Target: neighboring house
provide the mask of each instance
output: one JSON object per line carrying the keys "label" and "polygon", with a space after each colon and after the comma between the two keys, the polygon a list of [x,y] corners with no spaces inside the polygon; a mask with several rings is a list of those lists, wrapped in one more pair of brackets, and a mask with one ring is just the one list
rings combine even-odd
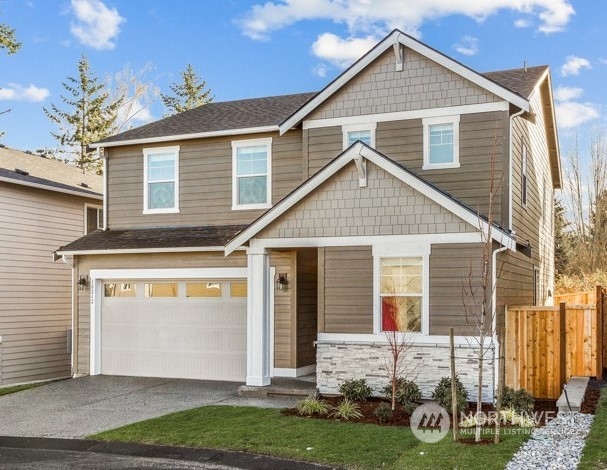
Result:
{"label": "neighboring house", "polygon": [[[273,376],[297,376],[315,372],[320,392],[335,392],[342,380],[365,377],[376,390],[386,384],[387,329],[404,329],[411,344],[406,365],[426,396],[449,370],[448,328],[455,327],[459,373],[475,396],[474,353],[468,341],[473,334],[462,303],[462,288],[469,278],[479,287],[482,233],[488,233],[489,185],[492,175],[500,189],[492,202],[494,253],[504,268],[496,271],[498,326],[503,324],[504,304],[551,303],[553,286],[553,190],[562,184],[549,70],[546,66],[480,74],[396,30],[320,92],[209,104],[97,142],[105,158],[107,228],[59,249],[58,254],[73,255],[78,275],[91,276],[90,292],[78,292],[76,343],[77,373],[154,376],[243,381],[252,386],[267,386]],[[490,400],[495,382],[493,354],[488,358],[484,397]]]}
{"label": "neighboring house", "polygon": [[0,146],[0,264],[0,386],[71,376],[71,349],[72,301],[76,283],[69,264],[53,262],[52,254],[58,244],[66,244],[102,226],[102,178],[48,158]]}

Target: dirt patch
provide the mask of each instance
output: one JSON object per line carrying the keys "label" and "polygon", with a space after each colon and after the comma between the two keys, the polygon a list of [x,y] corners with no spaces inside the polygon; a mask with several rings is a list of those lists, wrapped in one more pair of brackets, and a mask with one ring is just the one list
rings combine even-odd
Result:
{"label": "dirt patch", "polygon": [[600,397],[602,389],[607,387],[607,380],[601,379],[591,379],[588,384],[583,401],[581,407],[581,412],[589,414],[595,414],[596,410]]}

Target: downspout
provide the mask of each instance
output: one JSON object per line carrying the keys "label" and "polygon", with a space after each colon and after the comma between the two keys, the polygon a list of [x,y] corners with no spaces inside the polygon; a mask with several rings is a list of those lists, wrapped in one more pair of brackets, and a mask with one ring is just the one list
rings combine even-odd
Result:
{"label": "downspout", "polygon": [[491,301],[492,305],[492,328],[494,336],[493,338],[494,344],[494,364],[493,387],[493,392],[495,392],[497,384],[497,378],[499,375],[499,351],[501,346],[499,343],[497,332],[497,259],[497,255],[502,252],[506,251],[508,248],[504,246],[494,250],[492,254],[492,297]]}
{"label": "downspout", "polygon": [[103,158],[103,190],[102,188],[103,196],[103,231],[106,231],[108,227],[107,220],[108,222],[108,213],[107,208],[108,204],[107,197],[107,185],[108,187],[107,181],[108,177],[107,166],[107,158],[104,151],[103,157],[100,157],[100,148],[97,148],[96,153],[97,151],[97,158]]}
{"label": "downspout", "polygon": [[513,231],[513,185],[512,187],[513,179],[513,128],[514,118],[518,117],[524,114],[526,110],[520,110],[520,111],[510,116],[509,137],[509,161],[508,184],[509,193],[508,202],[508,226],[509,230]]}
{"label": "downspout", "polygon": [[76,283],[77,273],[77,269],[74,265],[73,260],[68,260],[66,255],[62,255],[61,258],[63,263],[71,267],[71,347],[72,345],[70,354],[71,360],[71,375],[74,376],[76,372],[77,356],[77,328],[78,328],[76,316],[77,292]]}

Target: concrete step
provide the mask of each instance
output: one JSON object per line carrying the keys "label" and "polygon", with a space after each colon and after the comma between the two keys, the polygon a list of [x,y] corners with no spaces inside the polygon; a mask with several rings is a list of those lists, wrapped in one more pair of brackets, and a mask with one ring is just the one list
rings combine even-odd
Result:
{"label": "concrete step", "polygon": [[303,380],[296,378],[274,377],[270,385],[260,387],[243,385],[238,388],[238,395],[243,397],[262,398],[277,396],[292,396],[304,398],[316,396],[316,383],[305,379]]}
{"label": "concrete step", "polygon": [[559,412],[570,412],[568,411],[579,412],[581,409],[581,405],[583,401],[589,380],[589,377],[571,377],[566,385],[566,394],[563,392],[557,401],[557,405]]}

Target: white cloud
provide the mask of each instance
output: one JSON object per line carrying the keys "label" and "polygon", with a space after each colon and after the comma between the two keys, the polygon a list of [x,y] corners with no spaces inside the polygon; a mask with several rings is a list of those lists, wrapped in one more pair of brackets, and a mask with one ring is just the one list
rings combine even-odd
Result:
{"label": "white cloud", "polygon": [[322,78],[326,77],[327,73],[327,67],[326,65],[321,63],[322,64],[317,64],[312,70],[314,74]]}
{"label": "white cloud", "polygon": [[599,111],[595,105],[591,103],[582,103],[571,101],[556,102],[556,114],[558,127],[562,129],[570,129],[600,117]]}
{"label": "white cloud", "polygon": [[583,88],[573,87],[560,86],[554,90],[554,97],[556,101],[569,101],[580,98],[584,92]]}
{"label": "white cloud", "polygon": [[532,25],[532,21],[528,19],[521,18],[516,20],[515,19],[514,25],[515,27],[520,28],[527,28],[531,26]]}
{"label": "white cloud", "polygon": [[460,53],[464,55],[471,56],[478,54],[478,39],[468,35],[466,35],[456,44],[454,46],[455,50]]}
{"label": "white cloud", "polygon": [[27,86],[23,86],[15,83],[9,83],[7,86],[0,89],[0,100],[11,101],[17,101],[40,102],[45,100],[51,94],[47,88],[41,88],[31,84]]}
{"label": "white cloud", "polygon": [[347,25],[351,37],[371,34],[375,36],[397,27],[418,37],[420,27],[425,21],[437,19],[451,15],[464,15],[480,21],[502,10],[512,11],[538,18],[539,22],[538,30],[546,34],[562,31],[566,26],[575,12],[569,0],[485,0],[427,0],[415,2],[410,1],[404,6],[402,0],[275,0],[253,6],[244,19],[240,21],[244,34],[254,39],[267,39],[272,31],[284,28],[299,21],[321,19]]}
{"label": "white cloud", "polygon": [[578,75],[583,68],[590,69],[592,64],[587,59],[573,55],[567,57],[565,64],[561,68],[561,73],[563,76]]}
{"label": "white cloud", "polygon": [[83,44],[98,50],[111,49],[115,48],[115,40],[119,33],[121,23],[126,21],[118,12],[115,8],[108,8],[101,0],[71,0],[72,11],[76,18],[77,22],[71,24],[70,29],[71,33]]}
{"label": "white cloud", "polygon": [[343,39],[331,33],[324,33],[319,36],[312,46],[312,51],[314,55],[339,67],[344,68],[348,66],[367,52],[377,43],[377,39],[371,36],[363,38],[353,38]]}

